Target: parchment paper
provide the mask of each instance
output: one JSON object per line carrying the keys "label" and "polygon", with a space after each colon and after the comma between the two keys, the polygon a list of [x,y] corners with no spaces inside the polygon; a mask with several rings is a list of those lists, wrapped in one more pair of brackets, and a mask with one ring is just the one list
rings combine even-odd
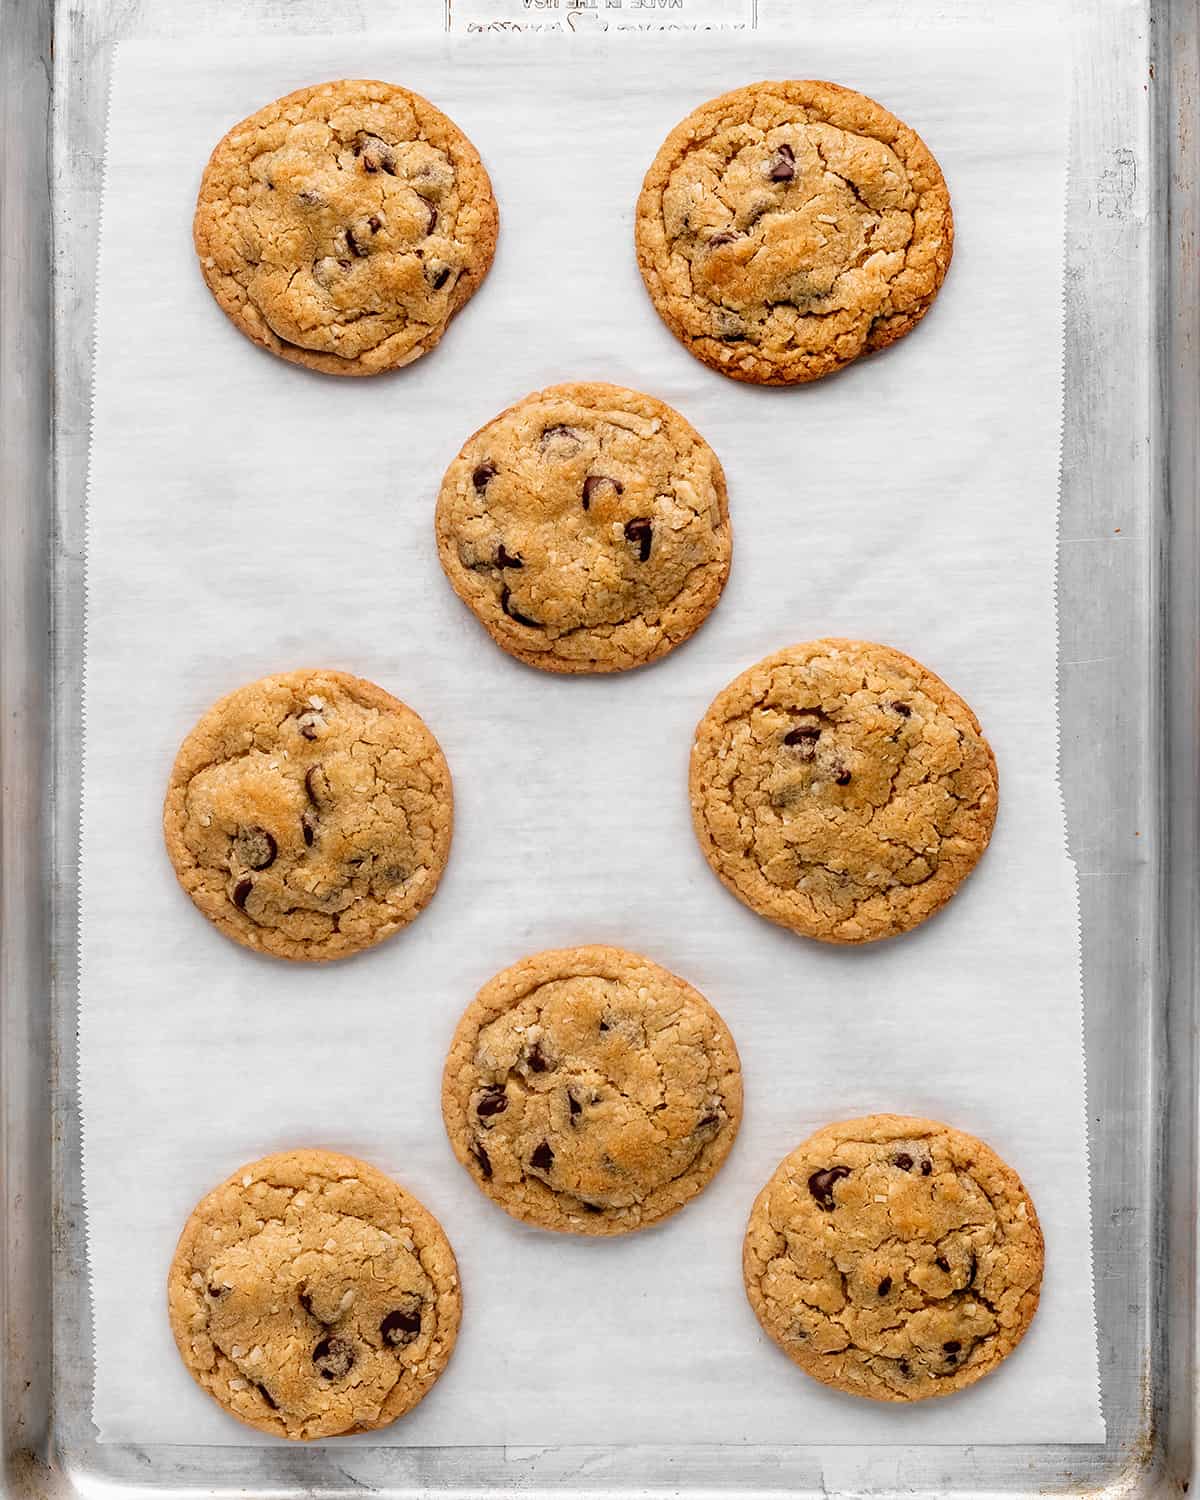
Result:
{"label": "parchment paper", "polygon": [[[1055,526],[1059,458],[1066,94],[1060,41],[1050,33],[836,31],[791,38],[608,42],[575,37],[129,44],[117,57],[104,199],[89,520],[80,1047],[89,1238],[96,1339],[95,1421],[104,1440],[238,1444],[256,1440],[191,1384],[168,1333],[162,1285],[178,1231],[197,1198],[243,1161],[304,1142],[360,1154],[396,1176],[438,1213],[459,1255],[466,1298],[462,1338],[447,1375],[419,1410],[369,1441],[399,1444],[1100,1442],[1092,1295],[1076,893],[1056,775]],[[923,133],[951,182],[959,231],[955,261],[936,309],[902,345],[810,388],[776,392],[737,386],[700,367],[667,334],[645,299],[632,254],[632,209],[643,172],[669,127],[709,96],[761,76],[831,76],[880,98]],[[934,667],[976,708],[999,756],[1002,810],[991,852],[946,912],[909,937],[850,952],[803,941],[755,917],[719,887],[692,838],[684,780],[692,727],[715,693],[745,665],[786,643],[828,633],[892,642]],[[216,308],[195,268],[189,224],[206,154],[228,126],[284,91],[336,75],[397,78],[436,100],[472,135],[493,173],[504,225],[493,275],[436,352],[395,377],[339,382],[276,361],[241,338]],[[641,950],[693,981],[727,1017],[742,1051],[748,1106],[738,1146],[710,1191],[663,1227],[616,1242],[575,1241],[522,1228],[485,1201],[453,1159],[439,1119],[439,1068],[458,1013],[490,974],[531,950],[598,940]],[[740,1243],[749,1203],[780,1157],[821,1122],[885,1109],[940,1117],[985,1137],[1023,1174],[1041,1213],[1048,1249],[1043,1305],[1027,1342],[997,1374],[950,1400],[886,1410],[819,1388],[765,1341],[741,1293]],[[601,680],[554,680],[500,654],[453,596],[436,563],[431,513],[442,470],[467,434],[525,392],[565,378],[605,378],[650,390],[679,407],[711,441],[727,467],[736,540],[733,576],[718,612],[693,642],[654,668]],[[413,927],[368,956],[317,969],[254,957],[211,930],[176,885],[160,841],[160,802],[176,746],[204,707],[241,682],[307,664],[337,665],[374,679],[416,707],[440,738],[457,782],[457,829],[443,889]]]}

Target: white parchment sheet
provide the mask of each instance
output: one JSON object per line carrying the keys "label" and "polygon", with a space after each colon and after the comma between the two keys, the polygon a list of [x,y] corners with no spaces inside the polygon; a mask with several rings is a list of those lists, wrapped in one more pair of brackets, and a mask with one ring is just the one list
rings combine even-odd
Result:
{"label": "white parchment sheet", "polygon": [[[1056,777],[1055,547],[1060,418],[1066,89],[1058,39],[996,32],[821,31],[796,38],[613,42],[566,37],[127,44],[117,58],[104,197],[89,523],[80,1044],[88,1221],[96,1336],[95,1421],[105,1441],[241,1444],[257,1440],[195,1388],[176,1354],[165,1317],[164,1278],[178,1231],[198,1198],[246,1159],[307,1142],[359,1154],[393,1174],[437,1212],[460,1256],[466,1315],[447,1376],[412,1416],[365,1441],[387,1444],[1006,1443],[1102,1441],[1093,1317],[1076,895]],[[666,332],[645,297],[632,252],[632,210],[643,173],[668,129],[703,99],[762,76],[833,77],[878,97],[920,130],[947,172],[959,229],[955,261],[935,310],[901,345],[814,386],[778,392],[736,385],[698,365]],[[976,708],[999,756],[1002,808],[992,849],[949,909],[912,936],[848,952],[799,939],[759,919],[724,892],[695,847],[685,788],[691,730],[713,696],[736,672],[777,647],[825,633],[894,643],[935,668]],[[467,130],[487,160],[503,214],[492,276],[434,353],[395,376],[343,381],[306,372],[256,350],[218,312],[194,264],[190,218],[203,162],[225,128],[281,93],[337,75],[395,78],[430,96]],[[438,1110],[440,1066],[458,1014],[489,975],[530,951],[590,941],[640,949],[695,983],[726,1016],[742,1052],[748,1103],[740,1141],[712,1188],[666,1225],[621,1241],[577,1241],[520,1227],[485,1200],[451,1156]],[[824,1121],[883,1110],[932,1115],[982,1135],[1022,1172],[1042,1215],[1048,1251],[1043,1305],[1027,1342],[1001,1370],[964,1394],[911,1408],[878,1408],[812,1383],[763,1338],[742,1293],[739,1249],[749,1203],[783,1154]],[[553,679],[504,657],[454,597],[437,564],[431,518],[441,472],[468,434],[525,392],[565,379],[603,378],[647,389],[677,406],[709,438],[728,470],[736,550],[726,598],[695,640],[652,669],[601,679]],[[312,664],[339,666],[375,680],[417,708],[442,742],[456,781],[458,819],[448,872],[432,907],[405,933],[358,959],[312,969],[254,956],[213,931],[177,887],[160,841],[160,803],[177,744],[213,699],[258,676]]]}

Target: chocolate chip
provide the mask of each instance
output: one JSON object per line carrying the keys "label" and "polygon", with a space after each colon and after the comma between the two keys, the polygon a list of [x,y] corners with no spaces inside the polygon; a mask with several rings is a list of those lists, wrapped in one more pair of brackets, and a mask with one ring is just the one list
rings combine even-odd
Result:
{"label": "chocolate chip", "polygon": [[297,726],[300,733],[306,740],[313,741],[318,738],[319,730],[324,727],[324,720],[318,712],[306,712],[297,719]]}
{"label": "chocolate chip", "polygon": [[527,1054],[527,1065],[532,1072],[540,1073],[548,1070],[549,1064],[541,1049],[539,1042],[535,1041]]}
{"label": "chocolate chip", "polygon": [[603,1033],[608,1031],[610,1028],[608,1021],[601,1019],[598,1030]]}
{"label": "chocolate chip", "polygon": [[261,870],[269,867],[274,861],[277,855],[277,844],[273,836],[266,830],[259,826],[253,826],[239,831],[235,841],[235,852],[240,863],[247,865],[251,870]]}
{"label": "chocolate chip", "polygon": [[894,702],[889,706],[897,713],[906,718],[910,717],[912,712],[911,707],[904,703],[900,702]]}
{"label": "chocolate chip", "polygon": [[898,1367],[900,1374],[904,1377],[908,1377],[911,1373],[910,1365],[907,1360],[901,1359],[898,1363]]}
{"label": "chocolate chip", "polygon": [[477,492],[482,493],[486,491],[487,486],[496,475],[498,471],[495,465],[489,462],[476,467],[472,476],[472,482]]}
{"label": "chocolate chip", "polygon": [[719,1115],[715,1113],[710,1112],[700,1119],[696,1127],[697,1132],[719,1124]]}
{"label": "chocolate chip", "polygon": [[568,1092],[569,1115],[572,1121],[582,1113],[582,1106],[573,1094]]}
{"label": "chocolate chip", "polygon": [[820,1170],[812,1174],[808,1180],[809,1191],[822,1210],[832,1212],[835,1207],[833,1189],[837,1180],[850,1176],[850,1169],[840,1166],[832,1168]]}
{"label": "chocolate chip", "polygon": [[936,1258],[935,1265],[947,1275],[950,1271],[950,1266],[948,1261],[943,1255]]}
{"label": "chocolate chip", "polygon": [[352,262],[349,260],[339,259],[337,263],[342,270],[346,271],[350,270]]}
{"label": "chocolate chip", "polygon": [[302,836],[306,846],[311,847],[314,842],[316,826],[316,820],[310,811],[306,810],[301,817]]}
{"label": "chocolate chip", "polygon": [[265,1386],[260,1382],[256,1382],[255,1385],[262,1398],[269,1408],[273,1410],[278,1410],[278,1405]]}
{"label": "chocolate chip", "polygon": [[601,1206],[582,1200],[581,1199],[582,1206],[588,1213],[598,1214],[604,1211]]}
{"label": "chocolate chip", "polygon": [[355,257],[362,258],[368,254],[368,250],[357,241],[352,227],[347,226],[345,233],[347,244],[352,253]]}
{"label": "chocolate chip", "polygon": [[378,215],[371,215],[368,219],[368,227],[372,233],[378,233],[382,226],[382,221]]}
{"label": "chocolate chip", "polygon": [[322,766],[318,764],[306,770],[305,779],[305,787],[307,796],[314,807],[320,809],[329,803],[329,783]]}
{"label": "chocolate chip", "polygon": [[736,233],[726,231],[717,234],[707,241],[707,247],[710,249],[725,245],[736,241],[739,237]]}
{"label": "chocolate chip", "polygon": [[652,543],[652,522],[647,518],[633,518],[624,525],[624,534],[627,540],[633,543],[639,544],[639,561],[643,562],[647,561],[650,555]]}
{"label": "chocolate chip", "polygon": [[502,587],[500,602],[502,610],[508,617],[516,622],[531,628],[541,628],[540,623],[512,608],[510,604],[511,594],[507,586]]}
{"label": "chocolate chip", "polygon": [[476,1106],[476,1115],[481,1118],[488,1118],[504,1112],[508,1106],[508,1099],[504,1085],[493,1085],[485,1088]]}
{"label": "chocolate chip", "polygon": [[483,1145],[477,1142],[471,1148],[471,1154],[475,1159],[485,1180],[490,1180],[493,1174],[493,1170],[488,1154]]}
{"label": "chocolate chip", "polygon": [[214,1299],[218,1299],[224,1296],[230,1292],[232,1288],[226,1285],[219,1285],[209,1284],[207,1288],[208,1295]]}
{"label": "chocolate chip", "polygon": [[584,481],[582,491],[582,504],[585,511],[590,508],[591,501],[597,490],[605,484],[611,485],[618,495],[623,493],[624,487],[622,483],[608,476],[600,475],[588,475]]}
{"label": "chocolate chip", "polygon": [[442,265],[440,266],[427,268],[427,275],[433,290],[439,290],[446,285],[452,274],[452,267]]}
{"label": "chocolate chip", "polygon": [[438,211],[435,205],[431,203],[427,203],[428,216],[426,232],[427,236],[432,234],[437,226],[438,218]]}
{"label": "chocolate chip", "polygon": [[795,175],[795,158],[793,149],[788,144],[783,144],[778,149],[772,161],[769,176],[772,181],[781,182],[792,181]]}
{"label": "chocolate chip", "polygon": [[892,1286],[892,1277],[886,1276],[880,1282],[876,1291],[880,1297],[885,1297],[890,1293]]}
{"label": "chocolate chip", "polygon": [[393,1310],[381,1320],[379,1332],[384,1343],[393,1347],[402,1347],[414,1341],[421,1331],[421,1312],[419,1302],[414,1308]]}
{"label": "chocolate chip", "polygon": [[235,906],[244,911],[246,901],[253,888],[253,882],[247,878],[238,882],[234,888],[232,898]]}
{"label": "chocolate chip", "polygon": [[954,1365],[957,1363],[958,1355],[951,1353],[946,1356],[946,1362],[950,1365]]}
{"label": "chocolate chip", "polygon": [[304,1311],[310,1316],[315,1316],[313,1311],[311,1295],[304,1288],[298,1292],[298,1299]]}
{"label": "chocolate chip", "polygon": [[913,1159],[908,1153],[899,1153],[893,1160],[893,1165],[906,1172],[911,1170],[913,1165]]}
{"label": "chocolate chip", "polygon": [[552,1168],[554,1160],[554,1152],[547,1141],[542,1141],[534,1150],[530,1158],[530,1164],[535,1170],[548,1171]]}
{"label": "chocolate chip", "polygon": [[552,446],[561,449],[561,456],[570,456],[582,446],[582,435],[576,430],[561,424],[557,424],[544,429],[540,438],[540,446],[543,452],[548,451]]}
{"label": "chocolate chip", "polygon": [[353,1366],[356,1358],[353,1346],[345,1339],[335,1336],[326,1336],[319,1341],[312,1351],[312,1362],[323,1379],[331,1380],[345,1376]]}
{"label": "chocolate chip", "polygon": [[811,759],[815,756],[817,743],[821,733],[820,729],[808,727],[798,727],[785,734],[783,741],[785,746],[798,748],[801,759]]}
{"label": "chocolate chip", "polygon": [[932,1170],[931,1162],[927,1160],[922,1163],[921,1171],[921,1175],[926,1177],[930,1175]]}
{"label": "chocolate chip", "polygon": [[360,158],[365,171],[373,173],[381,169],[390,175],[395,175],[396,170],[394,152],[390,145],[377,136],[364,133],[358,139],[354,148],[354,154]]}
{"label": "chocolate chip", "polygon": [[960,1341],[954,1340],[943,1342],[943,1350],[948,1353],[957,1353],[961,1351],[962,1346]]}
{"label": "chocolate chip", "polygon": [[852,778],[852,773],[848,770],[842,769],[837,771],[835,778],[836,784],[840,786],[845,786],[849,784]]}
{"label": "chocolate chip", "polygon": [[973,1251],[970,1257],[969,1270],[967,1279],[964,1286],[964,1290],[972,1287],[974,1283],[978,1268],[977,1257]]}
{"label": "chocolate chip", "polygon": [[496,563],[497,568],[522,568],[524,564],[523,558],[518,554],[508,554],[502,542],[498,549]]}

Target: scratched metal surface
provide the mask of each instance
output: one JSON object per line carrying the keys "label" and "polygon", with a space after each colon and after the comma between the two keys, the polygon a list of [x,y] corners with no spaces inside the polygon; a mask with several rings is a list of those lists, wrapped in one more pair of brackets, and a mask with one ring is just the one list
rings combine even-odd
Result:
{"label": "scratched metal surface", "polygon": [[[140,1449],[96,1443],[90,1422],[91,1338],[80,1202],[79,1129],[74,1088],[75,923],[83,583],[82,548],[97,221],[110,43],[126,36],[351,31],[423,12],[456,30],[568,21],[566,0],[398,0],[396,12],[357,0],[0,0],[0,382],[0,477],[4,506],[0,551],[0,920],[2,1243],[0,1375],[4,1489],[15,1494],[274,1494],[546,1492],[697,1495],[727,1490],[808,1494],[1181,1493],[1191,1476],[1194,1399],[1195,1197],[1194,981],[1197,896],[1197,432],[1200,310],[1195,133],[1198,17],[1196,0],[1069,0],[1077,44],[1067,251],[1067,331],[1060,593],[1062,760],[1071,845],[1080,873],[1100,1355],[1108,1443],[1094,1447],[487,1450]],[[793,0],[687,0],[661,7],[676,24],[726,17],[763,27],[787,20]],[[856,8],[912,28],[937,15],[987,15],[994,0],[860,0]],[[598,26],[608,3],[584,3],[572,29]],[[1043,0],[1009,0],[1002,12],[1036,11]]]}

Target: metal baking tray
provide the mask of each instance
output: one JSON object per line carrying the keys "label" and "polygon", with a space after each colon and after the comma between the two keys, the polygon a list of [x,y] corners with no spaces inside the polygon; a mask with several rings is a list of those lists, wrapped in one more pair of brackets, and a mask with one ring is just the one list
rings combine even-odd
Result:
{"label": "metal baking tray", "polygon": [[[122,37],[380,29],[427,8],[431,22],[466,32],[490,15],[508,26],[597,19],[595,0],[460,0],[404,0],[394,9],[336,0],[0,0],[0,1091],[0,1368],[4,1496],[384,1494],[585,1493],[611,1498],[667,1492],[693,1500],[719,1492],[881,1495],[1185,1494],[1193,1478],[1196,1405],[1196,1016],[1200,739],[1200,8],[1195,0],[1064,0],[1076,41],[1066,271],[1067,329],[1059,601],[1062,766],[1070,842],[1080,875],[1096,1284],[1106,1444],[1093,1446],[821,1448],[819,1439],[776,1447],[498,1449],[101,1447],[91,1425],[91,1319],[83,1232],[75,1055],[77,853],[84,578],[83,526],[99,195],[111,44]],[[908,27],[945,15],[1017,15],[1049,0],[843,0],[842,17],[863,8]],[[738,22],[766,26],[817,9],[791,0],[729,0]],[[719,13],[721,0],[678,0],[671,21]]]}

